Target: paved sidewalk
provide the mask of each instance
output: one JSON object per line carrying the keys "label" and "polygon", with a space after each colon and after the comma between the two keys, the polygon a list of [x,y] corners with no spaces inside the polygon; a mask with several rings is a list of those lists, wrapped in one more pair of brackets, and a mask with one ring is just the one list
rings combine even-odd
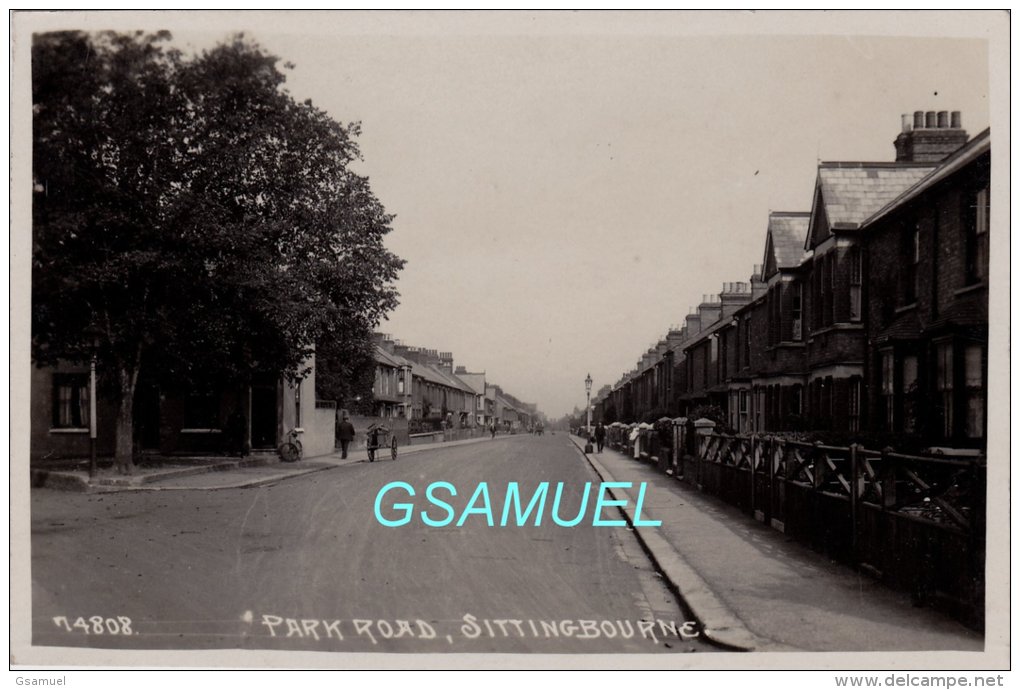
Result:
{"label": "paved sidewalk", "polygon": [[[664,474],[648,464],[608,449],[586,456],[604,481],[630,482],[634,489],[621,490],[630,503],[627,509],[631,522],[639,484],[647,483],[641,519],[662,521],[661,527],[640,527],[635,530],[662,572],[704,626],[709,637],[725,645],[762,651],[901,651],[944,650],[981,651],[985,645],[981,635],[932,610],[913,607],[907,597],[842,564],[832,562],[708,494]],[[571,438],[583,455],[584,439]]]}
{"label": "paved sidewalk", "polygon": [[[227,457],[200,459],[193,464],[139,472],[131,477],[118,476],[107,471],[90,485],[85,470],[48,472],[45,487],[93,492],[232,489],[267,485],[291,478],[357,463],[368,462],[366,449],[348,452],[348,458],[342,459],[339,451],[333,454],[304,459],[293,463],[283,463],[275,454],[257,455],[244,460]],[[489,441],[494,441],[488,436],[482,437],[399,447],[397,460],[423,451]],[[391,462],[388,449],[383,453],[377,453],[375,462]],[[515,436],[496,436],[497,441]]]}

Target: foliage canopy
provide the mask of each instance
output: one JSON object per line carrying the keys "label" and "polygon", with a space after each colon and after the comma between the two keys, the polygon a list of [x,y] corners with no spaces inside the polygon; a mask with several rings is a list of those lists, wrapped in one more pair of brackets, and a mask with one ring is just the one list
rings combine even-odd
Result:
{"label": "foliage canopy", "polygon": [[301,377],[303,364],[317,343],[325,343],[332,357],[360,362],[372,331],[398,300],[394,282],[403,262],[383,247],[392,219],[372,192],[368,180],[351,169],[360,156],[357,123],[341,124],[308,101],[298,103],[283,87],[285,78],[277,59],[243,36],[190,58],[169,46],[169,34],[62,33],[36,35],[33,45],[33,356],[37,363],[85,359],[96,340],[100,369],[128,409],[140,372],[165,386],[195,387],[210,381],[242,382],[259,372]]}

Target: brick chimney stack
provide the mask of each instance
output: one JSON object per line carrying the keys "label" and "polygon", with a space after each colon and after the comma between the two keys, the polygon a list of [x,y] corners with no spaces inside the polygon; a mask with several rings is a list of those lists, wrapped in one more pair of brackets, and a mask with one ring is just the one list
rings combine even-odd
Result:
{"label": "brick chimney stack", "polygon": [[727,282],[723,284],[723,288],[719,295],[722,306],[721,318],[727,318],[744,305],[751,301],[751,290],[748,283],[740,282]]}
{"label": "brick chimney stack", "polygon": [[753,272],[750,278],[751,294],[751,299],[752,301],[763,295],[767,292],[767,285],[762,278],[762,265],[755,264],[753,267]]}
{"label": "brick chimney stack", "polygon": [[686,330],[675,327],[671,327],[666,338],[667,347],[673,349],[674,349],[686,339]]}
{"label": "brick chimney stack", "polygon": [[685,327],[689,336],[695,335],[701,331],[701,322],[700,315],[696,312],[693,311],[686,316],[686,320]]}
{"label": "brick chimney stack", "polygon": [[943,160],[964,145],[968,139],[967,132],[962,128],[960,111],[927,111],[915,111],[912,118],[907,113],[901,116],[901,132],[894,142],[896,150],[896,162],[937,162]]}
{"label": "brick chimney stack", "polygon": [[420,364],[424,363],[423,361],[422,354],[419,348],[395,343],[394,349],[394,353],[413,362]]}
{"label": "brick chimney stack", "polygon": [[438,351],[434,349],[425,349],[425,364],[429,366],[440,366],[440,359]]}
{"label": "brick chimney stack", "polygon": [[722,305],[717,295],[704,295],[702,303],[698,307],[698,311],[702,328],[706,328],[717,321],[720,317],[722,309]]}
{"label": "brick chimney stack", "polygon": [[453,373],[454,359],[451,352],[440,352],[438,355],[438,365],[440,369],[448,373]]}

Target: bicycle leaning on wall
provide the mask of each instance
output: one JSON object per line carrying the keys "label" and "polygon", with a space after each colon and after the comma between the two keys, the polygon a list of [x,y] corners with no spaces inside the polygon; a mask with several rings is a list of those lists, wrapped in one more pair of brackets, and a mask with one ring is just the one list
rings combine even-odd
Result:
{"label": "bicycle leaning on wall", "polygon": [[287,435],[285,440],[280,446],[278,450],[281,460],[285,462],[295,462],[301,459],[303,454],[303,449],[297,429],[292,429]]}

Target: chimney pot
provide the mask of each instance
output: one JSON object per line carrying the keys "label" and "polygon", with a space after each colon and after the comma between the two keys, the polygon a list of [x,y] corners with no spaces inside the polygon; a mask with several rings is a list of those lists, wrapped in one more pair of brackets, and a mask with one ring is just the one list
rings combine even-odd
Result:
{"label": "chimney pot", "polygon": [[936,128],[936,111],[928,111],[925,115],[925,128],[930,129]]}
{"label": "chimney pot", "polygon": [[941,129],[949,127],[948,113],[947,111],[939,111],[937,114],[937,126]]}
{"label": "chimney pot", "polygon": [[901,131],[906,133],[911,131],[911,116],[908,114],[901,114]]}
{"label": "chimney pot", "polygon": [[951,111],[951,128],[958,129],[962,127],[961,118],[961,111]]}
{"label": "chimney pot", "polygon": [[914,111],[913,116],[913,129],[920,129],[924,127],[924,115],[923,111]]}

